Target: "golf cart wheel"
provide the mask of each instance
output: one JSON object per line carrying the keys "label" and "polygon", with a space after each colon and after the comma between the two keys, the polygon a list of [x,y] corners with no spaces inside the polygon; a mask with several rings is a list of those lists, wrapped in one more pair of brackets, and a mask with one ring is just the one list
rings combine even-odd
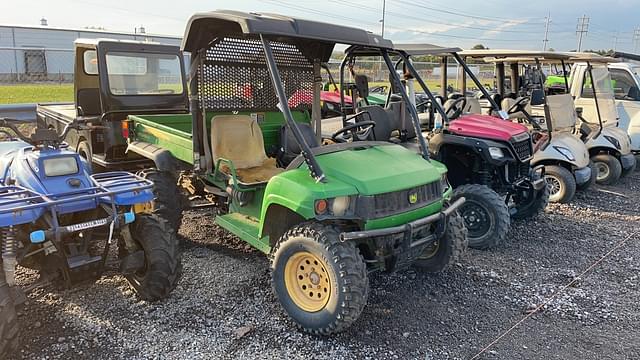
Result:
{"label": "golf cart wheel", "polygon": [[576,190],[576,182],[572,173],[564,167],[555,165],[545,166],[545,178],[547,182],[547,187],[549,190],[550,196],[549,201],[556,203],[568,203],[574,198]]}
{"label": "golf cart wheel", "polygon": [[182,267],[178,240],[176,234],[163,219],[154,215],[138,214],[134,223],[130,225],[132,239],[140,246],[144,254],[144,267],[130,275],[125,276],[140,298],[147,301],[155,301],[165,298],[175,287],[181,275]]}
{"label": "golf cart wheel", "polygon": [[11,296],[11,292],[9,286],[6,284],[4,272],[1,267],[2,264],[0,260],[0,359],[4,359],[17,350],[19,346],[18,329],[18,320],[14,302]]}
{"label": "golf cart wheel", "polygon": [[154,182],[154,188],[153,190],[155,197],[152,203],[145,207],[136,208],[136,212],[144,212],[154,214],[166,220],[171,227],[177,232],[179,229],[182,221],[183,209],[187,204],[187,200],[177,184],[177,180],[174,174],[153,169],[146,169],[138,172],[137,175]]}
{"label": "golf cart wheel", "polygon": [[304,332],[316,335],[328,335],[346,330],[359,317],[366,303],[369,287],[365,262],[353,242],[339,240],[339,230],[333,226],[310,222],[294,226],[282,236],[273,251],[271,268],[272,272],[272,283],[275,294],[285,311]]}
{"label": "golf cart wheel", "polygon": [[465,226],[464,220],[458,212],[454,212],[450,216],[443,236],[435,242],[427,247],[414,263],[415,267],[421,270],[434,273],[443,271],[451,264],[460,258],[468,246],[467,230]]}
{"label": "golf cart wheel", "polygon": [[[515,202],[516,212],[512,214],[512,219],[519,220],[530,218],[541,214],[550,202],[550,189],[546,183],[546,178],[545,181],[545,185],[540,190],[536,190],[531,187],[526,197],[518,195],[514,197]],[[537,181],[541,177],[536,174],[532,181]]]}
{"label": "golf cart wheel", "polygon": [[591,175],[589,181],[583,184],[578,185],[576,186],[577,190],[584,191],[588,189],[593,186],[596,182],[597,176],[597,168],[596,168],[594,163],[590,159],[589,164],[589,166],[591,170]]}
{"label": "golf cart wheel", "polygon": [[510,216],[508,208],[503,198],[489,187],[484,185],[475,184],[461,185],[453,191],[452,202],[461,197],[465,197],[466,201],[458,210],[460,214],[463,218],[468,232],[468,239],[469,247],[483,250],[495,247],[503,243],[510,226]]}
{"label": "golf cart wheel", "polygon": [[596,169],[597,175],[596,182],[601,185],[611,185],[617,182],[620,178],[622,174],[622,166],[619,160],[613,156],[609,154],[599,154],[592,157],[591,159],[594,163]]}

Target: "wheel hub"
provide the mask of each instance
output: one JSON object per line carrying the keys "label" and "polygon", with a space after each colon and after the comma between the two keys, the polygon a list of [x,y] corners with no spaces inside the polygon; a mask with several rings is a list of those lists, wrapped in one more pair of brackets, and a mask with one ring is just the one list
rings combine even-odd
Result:
{"label": "wheel hub", "polygon": [[331,283],[326,264],[321,258],[309,252],[304,251],[292,255],[287,261],[285,268],[285,284],[289,295],[292,301],[299,307],[305,311],[310,312],[316,312],[322,310],[326,305],[331,296]]}
{"label": "wheel hub", "polygon": [[562,186],[560,182],[556,177],[550,176],[546,176],[547,184],[547,185],[552,196],[557,194],[561,191],[562,187]]}
{"label": "wheel hub", "polygon": [[490,216],[487,209],[482,205],[474,201],[467,200],[461,209],[462,217],[464,218],[466,226],[469,232],[469,237],[480,237],[487,233],[491,226]]}
{"label": "wheel hub", "polygon": [[609,177],[610,171],[609,167],[606,163],[600,162],[599,162],[595,164],[597,171],[597,180],[603,180]]}

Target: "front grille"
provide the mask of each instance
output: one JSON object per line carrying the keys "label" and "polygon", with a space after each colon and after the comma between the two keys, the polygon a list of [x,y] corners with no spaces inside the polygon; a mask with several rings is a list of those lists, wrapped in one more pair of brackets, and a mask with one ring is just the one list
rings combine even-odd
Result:
{"label": "front grille", "polygon": [[431,183],[408,189],[369,196],[360,196],[357,209],[360,216],[366,219],[373,219],[388,216],[413,210],[430,204],[442,198],[442,189],[439,180]]}
{"label": "front grille", "polygon": [[530,158],[532,154],[532,147],[530,139],[529,140],[528,136],[526,140],[517,141],[513,141],[512,139],[511,143],[516,153],[516,154],[521,161],[524,161]]}

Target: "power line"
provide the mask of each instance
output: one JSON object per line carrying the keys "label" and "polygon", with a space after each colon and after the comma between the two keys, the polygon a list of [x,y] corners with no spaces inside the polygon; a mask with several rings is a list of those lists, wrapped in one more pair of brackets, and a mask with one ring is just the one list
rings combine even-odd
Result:
{"label": "power line", "polygon": [[584,15],[580,18],[578,18],[578,23],[576,27],[576,33],[578,36],[578,51],[581,51],[583,35],[587,35],[589,25],[589,21],[590,19]]}

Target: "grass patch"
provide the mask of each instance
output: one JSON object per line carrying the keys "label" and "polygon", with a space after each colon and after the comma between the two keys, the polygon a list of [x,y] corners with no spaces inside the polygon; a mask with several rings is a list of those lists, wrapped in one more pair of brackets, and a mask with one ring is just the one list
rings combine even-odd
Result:
{"label": "grass patch", "polygon": [[30,84],[26,85],[6,85],[0,86],[0,104],[33,103],[56,102],[69,102],[74,100],[73,91],[73,84]]}

